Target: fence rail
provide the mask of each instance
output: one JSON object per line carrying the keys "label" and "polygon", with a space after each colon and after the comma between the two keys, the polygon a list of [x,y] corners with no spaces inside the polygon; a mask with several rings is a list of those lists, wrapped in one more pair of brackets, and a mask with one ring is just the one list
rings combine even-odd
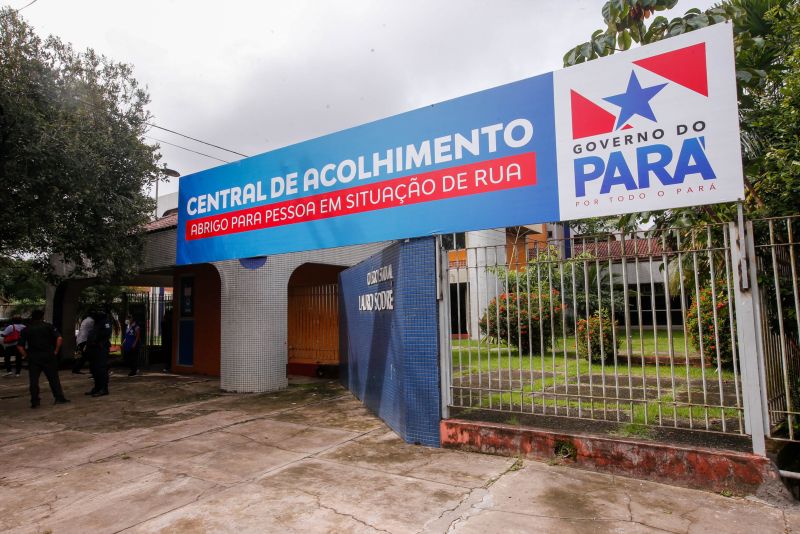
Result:
{"label": "fence rail", "polygon": [[159,358],[169,357],[171,353],[171,342],[172,338],[171,311],[173,306],[172,293],[160,293],[152,290],[147,292],[139,291],[123,293],[109,302],[84,302],[84,307],[88,309],[109,311],[113,320],[114,332],[112,338],[112,343],[121,345],[125,330],[124,321],[127,315],[134,315],[142,330],[142,348],[139,352],[139,366],[148,367],[154,354],[159,352]]}
{"label": "fence rail", "polygon": [[[699,227],[531,241],[524,244],[508,242],[504,232],[468,238],[464,251],[449,266],[451,320],[442,321],[449,329],[452,350],[449,386],[450,406],[611,421],[746,435],[735,301],[734,265],[731,253],[730,223]],[[768,391],[770,428],[773,437],[797,438],[800,367],[797,264],[798,218],[754,222],[759,283],[761,294],[765,387]]]}
{"label": "fence rail", "polygon": [[800,317],[800,293],[798,289],[798,264],[800,216],[778,219],[767,219],[753,222],[758,280],[760,297],[764,379],[767,393],[767,409],[769,417],[769,433],[774,439],[800,439]]}

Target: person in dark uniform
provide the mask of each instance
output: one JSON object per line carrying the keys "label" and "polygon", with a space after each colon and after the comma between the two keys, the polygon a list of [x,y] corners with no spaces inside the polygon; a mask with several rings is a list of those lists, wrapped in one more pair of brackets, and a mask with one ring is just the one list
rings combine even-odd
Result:
{"label": "person in dark uniform", "polygon": [[109,394],[108,387],[109,380],[108,371],[108,359],[109,355],[111,331],[112,329],[109,315],[102,312],[97,312],[92,315],[93,321],[93,327],[87,337],[86,349],[88,358],[90,362],[90,368],[94,382],[93,388],[85,394],[94,397],[104,396]]}
{"label": "person in dark uniform", "polygon": [[44,314],[42,310],[35,310],[32,314],[30,323],[22,333],[18,345],[18,351],[22,358],[28,360],[30,392],[31,398],[31,408],[36,408],[40,405],[39,390],[39,379],[40,375],[43,371],[47,379],[56,404],[62,404],[70,402],[65,397],[59,380],[57,356],[62,344],[62,338],[60,334],[51,324],[44,322]]}

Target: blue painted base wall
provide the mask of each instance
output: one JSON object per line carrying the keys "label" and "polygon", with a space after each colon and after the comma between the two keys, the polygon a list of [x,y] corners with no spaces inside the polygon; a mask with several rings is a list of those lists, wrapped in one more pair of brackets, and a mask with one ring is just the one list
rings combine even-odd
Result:
{"label": "blue painted base wall", "polygon": [[[420,238],[397,243],[340,274],[340,376],[343,384],[406,441],[436,447],[440,446],[439,424],[440,413],[439,349],[435,257],[435,238]],[[393,289],[394,310],[359,311],[359,295]],[[368,285],[366,273],[392,265],[393,279]]]}

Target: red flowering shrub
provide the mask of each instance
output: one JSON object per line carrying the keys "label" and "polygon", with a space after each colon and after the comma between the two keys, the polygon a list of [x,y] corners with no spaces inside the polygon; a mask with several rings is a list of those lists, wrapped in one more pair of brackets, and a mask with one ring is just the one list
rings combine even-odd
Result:
{"label": "red flowering shrub", "polygon": [[599,363],[604,357],[606,361],[613,359],[613,355],[618,350],[619,338],[614,344],[614,329],[619,325],[616,320],[611,320],[608,310],[603,308],[594,312],[588,319],[579,319],[577,323],[576,341],[579,357]]}
{"label": "red flowering shrub", "polygon": [[517,346],[522,354],[534,353],[538,355],[541,351],[542,333],[545,351],[551,347],[553,335],[560,336],[563,310],[560,301],[560,293],[553,288],[550,294],[541,293],[541,304],[539,293],[505,293],[492,300],[478,323],[482,332],[492,338]]}
{"label": "red flowering shrub", "polygon": [[[718,345],[722,366],[728,368],[732,367],[733,358],[728,294],[724,291],[719,290],[725,286],[723,282],[717,282],[716,300],[712,299],[712,292],[711,287],[706,287],[700,290],[699,295],[700,302],[698,318],[698,310],[697,295],[693,296],[686,318],[686,327],[693,347],[699,351],[701,346],[699,342],[702,338],[702,349],[705,361],[716,363]],[[714,319],[714,307],[716,303],[717,333],[715,336]]]}

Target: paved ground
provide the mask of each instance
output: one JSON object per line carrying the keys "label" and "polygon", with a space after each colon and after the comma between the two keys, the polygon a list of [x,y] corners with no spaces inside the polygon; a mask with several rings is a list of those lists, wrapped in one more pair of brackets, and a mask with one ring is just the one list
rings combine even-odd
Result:
{"label": "paved ground", "polygon": [[800,532],[800,510],[776,508],[756,502],[550,465],[492,456],[424,448],[405,444],[334,382],[296,383],[285,392],[259,395],[221,394],[216,381],[203,378],[156,375],[111,378],[112,396],[95,399],[83,395],[90,382],[83,376],[61,373],[70,405],[53,406],[46,395],[39,410],[29,409],[24,379],[0,378],[0,531],[40,533],[169,532],[476,532],[664,532],[767,533]]}

